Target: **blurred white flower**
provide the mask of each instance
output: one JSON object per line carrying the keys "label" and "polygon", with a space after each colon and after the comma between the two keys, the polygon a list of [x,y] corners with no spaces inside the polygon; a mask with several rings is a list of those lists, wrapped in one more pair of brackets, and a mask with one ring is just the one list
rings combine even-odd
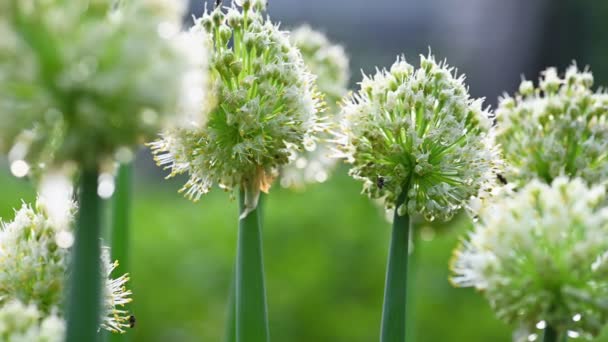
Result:
{"label": "blurred white flower", "polygon": [[3,1],[0,10],[0,91],[0,151],[9,152],[13,173],[21,177],[32,168],[55,166],[74,161],[80,166],[91,168],[112,160],[119,149],[131,149],[155,136],[175,112],[192,112],[191,106],[199,107],[198,99],[207,92],[202,88],[208,68],[201,66],[198,57],[205,45],[180,34],[182,16],[186,8],[186,2],[182,0],[133,0],[127,1],[97,0],[87,1],[30,0],[26,1]]}
{"label": "blurred white flower", "polygon": [[11,300],[0,305],[0,340],[10,342],[60,342],[64,340],[65,330],[65,321],[60,317],[54,313],[46,314],[42,312],[33,304],[26,305],[17,300]]}
{"label": "blurred white flower", "polygon": [[608,296],[608,209],[606,205],[606,190],[604,186],[588,186],[581,178],[570,180],[566,177],[557,177],[550,186],[536,179],[514,193],[497,197],[493,203],[480,212],[480,217],[473,230],[455,251],[451,266],[453,274],[451,281],[455,286],[474,287],[482,292],[500,319],[518,326],[522,330],[531,332],[548,324],[564,333],[568,330],[587,338],[597,335],[608,320],[608,307],[604,301]]}
{"label": "blurred white flower", "polygon": [[543,72],[539,82],[539,87],[535,88],[531,81],[523,80],[519,88],[519,92],[512,97],[506,95],[502,98],[496,111],[497,125],[496,141],[500,144],[507,166],[505,175],[507,180],[518,185],[523,185],[532,179],[539,178],[550,184],[557,176],[580,177],[590,183],[605,181],[608,177],[608,95],[603,91],[592,92],[593,76],[589,70],[580,71],[576,65],[570,65],[562,79],[555,68],[549,68]]}
{"label": "blurred white flower", "polygon": [[[15,218],[8,222],[2,220],[0,234],[0,299],[5,300],[15,299],[25,303],[33,303],[45,315],[55,312],[61,316],[66,290],[65,278],[67,274],[70,254],[69,248],[73,242],[72,227],[74,223],[75,204],[71,201],[64,216],[68,219],[67,226],[57,228],[55,221],[51,219],[50,212],[47,201],[38,200],[34,208],[24,203],[20,209],[15,211]],[[104,248],[101,260],[104,285],[104,308],[102,327],[112,332],[122,332],[128,325],[129,314],[123,309],[125,304],[131,301],[131,292],[124,287],[129,278],[125,275],[112,279],[111,273],[118,264],[110,261],[109,248]]]}
{"label": "blurred white flower", "polygon": [[[327,105],[324,112],[330,124],[337,125],[339,108],[338,103],[347,93],[349,74],[349,60],[342,46],[333,44],[328,39],[323,33],[313,30],[309,25],[304,25],[293,30],[290,34],[290,40],[294,46],[300,50],[305,64],[316,77],[316,84]],[[292,162],[280,169],[280,184],[285,187],[301,187],[308,183],[321,183],[327,180],[331,172],[337,163],[337,158],[331,158],[331,148],[328,141],[331,135],[322,135],[312,150],[298,151],[294,157]]]}

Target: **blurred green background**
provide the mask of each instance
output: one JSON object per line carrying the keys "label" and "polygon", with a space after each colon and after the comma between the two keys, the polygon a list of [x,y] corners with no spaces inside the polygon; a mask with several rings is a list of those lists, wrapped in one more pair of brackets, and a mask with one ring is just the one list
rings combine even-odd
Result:
{"label": "blurred green background", "polygon": [[[360,194],[360,184],[346,176],[346,168],[340,168],[334,178],[324,184],[312,186],[304,192],[293,192],[274,187],[265,204],[264,251],[271,333],[273,341],[373,341],[377,339],[381,311],[385,265],[390,228],[381,209]],[[221,341],[223,337],[228,295],[235,251],[237,212],[236,203],[220,191],[212,193],[197,203],[191,203],[176,193],[180,181],[163,182],[160,177],[136,181],[133,210],[132,280],[131,286],[135,294],[133,309],[137,319],[137,327],[129,332],[136,341]],[[496,320],[483,298],[470,289],[454,289],[448,282],[448,262],[459,237],[467,228],[468,222],[460,217],[450,229],[440,225],[424,228],[415,249],[415,256],[419,262],[415,272],[415,341],[509,341],[509,328]],[[29,182],[14,179],[6,172],[1,172],[0,187],[5,190],[0,198],[0,215],[5,218],[11,218],[13,208],[19,206],[22,198],[27,201],[33,200],[34,192]]]}
{"label": "blurred green background", "polygon": [[[487,97],[487,104],[494,104],[502,91],[514,92],[523,75],[535,81],[539,71],[552,64],[562,69],[576,59],[581,66],[589,65],[594,72],[597,85],[608,85],[608,36],[606,32],[608,0],[431,0],[425,1],[395,0],[270,0],[269,14],[288,28],[306,22],[327,33],[332,40],[343,43],[352,58],[352,86],[361,79],[359,69],[372,73],[375,66],[389,66],[401,52],[412,62],[431,47],[434,53],[465,73],[473,95]],[[346,176],[347,168],[342,166],[327,183],[311,186],[304,191],[294,192],[274,187],[265,204],[264,253],[272,340],[280,342],[366,342],[378,340],[385,266],[390,228],[381,209],[360,194],[360,184]],[[193,204],[176,193],[184,179],[163,180],[163,173],[153,166],[148,151],[142,151],[137,158],[133,209],[132,282],[137,326],[128,333],[136,341],[148,342],[183,341],[222,341],[236,244],[237,207],[228,195],[217,190]],[[412,287],[412,341],[428,342],[453,341],[511,341],[511,329],[495,319],[484,297],[471,289],[454,289],[448,282],[448,266],[452,251],[471,223],[463,216],[448,225],[424,225],[415,247],[416,268]],[[0,216],[9,219],[22,200],[31,201],[35,192],[29,183],[9,176],[6,165],[0,164]],[[193,14],[201,14],[203,1],[196,1],[191,4]]]}

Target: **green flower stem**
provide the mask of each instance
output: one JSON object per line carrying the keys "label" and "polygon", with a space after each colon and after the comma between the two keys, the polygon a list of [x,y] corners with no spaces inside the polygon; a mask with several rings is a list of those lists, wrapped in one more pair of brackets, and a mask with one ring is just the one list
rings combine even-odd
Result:
{"label": "green flower stem", "polygon": [[405,200],[407,192],[404,191],[400,196],[395,207],[393,226],[388,260],[381,327],[381,342],[401,342],[405,341],[406,329],[406,309],[407,287],[407,275],[410,219],[408,215],[398,216],[398,208]]}
{"label": "green flower stem", "polygon": [[[256,208],[245,217],[239,220],[238,242],[237,247],[236,278],[236,342],[269,342],[269,333],[267,312],[266,293],[264,279],[262,249],[261,230],[258,214],[259,208]],[[245,193],[241,188],[239,199],[239,214],[245,210]]]}
{"label": "green flower stem", "polygon": [[[236,336],[235,332],[236,324],[236,312],[235,292],[236,274],[236,263],[233,270],[228,301],[227,320],[226,319],[225,342],[236,342]],[[259,224],[262,228],[264,220],[264,205],[266,194],[261,192],[260,195],[257,208]]]}
{"label": "green flower stem", "polygon": [[101,248],[100,241],[101,232],[100,215],[101,201],[97,194],[98,171],[94,169],[83,170],[81,177],[79,209],[75,237],[75,241],[72,253],[71,272],[69,279],[69,288],[67,314],[67,325],[66,342],[96,341],[100,321],[101,299],[101,282],[100,259]]}
{"label": "green flower stem", "polygon": [[[119,166],[118,173],[116,179],[116,189],[113,197],[112,218],[111,245],[112,261],[118,260],[119,264],[114,272],[119,275],[129,273],[129,247],[130,235],[129,231],[132,187],[132,163],[124,163]],[[109,341],[116,342],[125,342],[129,340],[129,333],[121,334],[114,333],[109,335]]]}
{"label": "green flower stem", "polygon": [[420,236],[419,226],[412,220],[410,220],[409,232],[412,249],[409,253],[408,259],[407,282],[408,283],[407,288],[406,326],[408,327],[406,333],[406,341],[416,341],[416,320],[413,313],[416,311],[416,298],[417,300],[416,292],[417,288],[415,285],[419,277],[418,268],[418,263],[421,253],[420,249],[421,247],[419,236]]}
{"label": "green flower stem", "polygon": [[226,324],[225,331],[225,342],[236,342],[236,312],[235,294],[236,288],[236,262],[233,269],[229,295],[228,298],[228,303]]}
{"label": "green flower stem", "polygon": [[543,342],[559,342],[566,341],[567,337],[560,338],[560,334],[553,326],[549,325],[547,325],[544,331]]}

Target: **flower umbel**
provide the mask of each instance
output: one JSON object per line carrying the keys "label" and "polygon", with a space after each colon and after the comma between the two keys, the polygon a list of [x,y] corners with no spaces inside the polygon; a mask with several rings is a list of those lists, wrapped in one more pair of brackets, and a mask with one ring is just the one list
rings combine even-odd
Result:
{"label": "flower umbel", "polygon": [[337,135],[338,155],[347,159],[353,166],[350,171],[351,176],[364,182],[364,192],[373,198],[383,198],[386,208],[394,208],[400,195],[405,192],[407,196],[405,203],[398,208],[399,215],[423,214],[427,220],[448,219],[473,196],[490,189],[495,179],[495,172],[500,166],[497,149],[492,142],[490,114],[482,109],[482,100],[471,99],[463,82],[464,76],[456,77],[453,70],[444,63],[437,63],[433,56],[421,57],[420,68],[416,69],[402,58],[398,58],[389,70],[378,71],[373,77],[364,76],[360,90],[344,103],[342,110],[342,129]]}
{"label": "flower umbel", "polygon": [[316,83],[319,91],[323,94],[331,115],[336,115],[339,108],[337,107],[338,103],[347,93],[347,89],[349,78],[349,59],[343,47],[332,43],[322,32],[316,31],[307,25],[303,25],[290,32],[290,40],[294,46],[299,49],[306,65],[316,77]]}
{"label": "flower umbel", "polygon": [[[145,0],[125,1],[118,5],[112,0],[78,1],[38,0],[28,1],[6,0],[0,7],[0,33],[3,37],[0,49],[0,151],[10,151],[9,156],[12,162],[17,163],[16,174],[23,175],[27,173],[27,166],[36,167],[73,161],[84,167],[97,167],[101,162],[112,159],[121,146],[131,148],[159,132],[163,119],[185,103],[181,98],[183,84],[193,85],[194,74],[206,71],[192,64],[179,41],[171,39],[178,33],[181,24],[180,1],[166,0]],[[194,43],[190,49],[199,48]]]}
{"label": "flower umbel", "polygon": [[495,113],[498,121],[496,139],[503,150],[505,161],[508,165],[505,175],[508,181],[521,185],[537,177],[549,183],[558,176],[580,177],[590,183],[594,183],[605,180],[608,176],[608,93],[591,91],[594,76],[587,70],[580,71],[575,64],[566,69],[565,76],[560,77],[555,68],[549,68],[543,72],[537,88],[531,81],[523,80],[519,88],[519,92],[512,97],[504,95]]}
{"label": "flower umbel", "polygon": [[496,199],[495,203],[480,213],[480,219],[474,229],[455,251],[451,266],[453,273],[451,280],[455,286],[472,287],[482,291],[499,318],[511,324],[516,324],[531,332],[537,324],[549,325],[564,332],[568,330],[587,338],[596,336],[608,320],[608,309],[605,304],[608,293],[608,208],[606,204],[606,189],[602,186],[588,187],[581,178],[570,180],[566,177],[557,177],[550,186],[536,179],[512,195]]}
{"label": "flower umbel", "polygon": [[267,191],[279,168],[288,163],[290,158],[296,151],[314,147],[315,134],[324,128],[316,114],[321,104],[313,86],[314,78],[306,69],[299,51],[289,42],[288,33],[282,31],[268,19],[263,19],[264,1],[242,1],[242,7],[235,5],[227,9],[217,8],[210,13],[206,13],[195,23],[211,34],[214,46],[211,61],[211,78],[218,105],[209,112],[207,120],[189,128],[171,130],[163,134],[162,139],[150,145],[159,165],[164,165],[171,170],[170,176],[187,172],[191,177],[182,189],[188,198],[197,200],[215,184],[228,190],[242,186],[248,193],[248,208],[254,208],[259,191]]}
{"label": "flower umbel", "polygon": [[[66,289],[65,279],[67,273],[73,236],[70,228],[73,224],[74,203],[70,209],[70,223],[67,227],[57,228],[54,221],[50,218],[46,204],[42,200],[38,200],[35,207],[24,204],[16,211],[14,221],[2,222],[2,228],[0,232],[0,297],[4,300],[14,299],[26,303],[32,303],[45,315],[55,312],[61,315]],[[124,328],[128,327],[128,313],[121,309],[130,299],[131,292],[124,287],[129,278],[127,274],[112,280],[111,273],[117,265],[110,262],[109,254],[106,247],[101,258],[104,283],[104,308],[102,327],[112,332],[124,332]]]}
{"label": "flower umbel", "polygon": [[[301,52],[306,65],[316,77],[316,85],[323,96],[327,105],[324,112],[328,118],[330,124],[337,124],[339,108],[338,103],[347,93],[347,88],[349,77],[349,61],[343,47],[339,45],[332,44],[324,34],[314,30],[309,25],[304,25],[290,32],[290,40]],[[330,172],[335,166],[337,162],[336,158],[331,158],[331,151],[328,140],[331,136],[321,135],[316,147],[313,151],[305,151],[297,153],[292,162],[281,169],[280,182],[283,187],[300,187],[307,183],[320,182],[327,180]]]}
{"label": "flower umbel", "polygon": [[25,305],[21,302],[17,300],[12,300],[5,303],[0,306],[0,338],[2,341],[53,342],[59,342],[64,340],[65,330],[65,321],[54,313],[49,314],[45,314],[38,309],[34,304]]}

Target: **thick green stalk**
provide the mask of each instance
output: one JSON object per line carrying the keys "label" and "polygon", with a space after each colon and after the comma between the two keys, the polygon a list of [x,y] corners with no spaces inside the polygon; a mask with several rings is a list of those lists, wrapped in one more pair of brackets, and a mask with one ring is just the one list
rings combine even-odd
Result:
{"label": "thick green stalk", "polygon": [[417,288],[415,285],[419,276],[418,269],[418,262],[421,251],[420,252],[421,246],[419,236],[420,234],[419,227],[410,219],[409,234],[412,248],[409,252],[408,260],[407,279],[407,289],[406,324],[407,328],[406,333],[406,341],[416,341],[416,321],[414,313],[416,310],[416,298],[417,300],[416,292]]}
{"label": "thick green stalk", "polygon": [[380,342],[404,342],[406,333],[406,310],[407,288],[407,273],[409,241],[409,229],[410,221],[408,215],[398,216],[398,208],[405,201],[406,192],[399,197],[395,210],[388,260],[381,327]]}
{"label": "thick green stalk", "polygon": [[[119,264],[113,273],[118,276],[129,272],[129,255],[130,235],[129,231],[130,223],[131,195],[132,189],[132,163],[120,164],[117,175],[115,191],[112,202],[112,217],[111,246],[112,260],[118,260]],[[116,342],[125,342],[129,340],[129,332],[123,334],[111,333],[109,337],[109,341]]]}
{"label": "thick green stalk", "polygon": [[[235,332],[236,324],[236,304],[235,299],[236,293],[235,289],[236,277],[236,264],[232,274],[232,276],[229,295],[225,335],[225,342],[236,342],[236,336]],[[264,226],[263,225],[264,209],[264,204],[266,195],[261,192],[258,202],[257,210],[258,214],[258,219],[260,227]]]}
{"label": "thick green stalk", "polygon": [[72,253],[67,302],[67,325],[66,342],[96,341],[98,337],[97,333],[100,321],[101,299],[101,284],[100,255],[101,251],[100,240],[101,235],[100,210],[101,201],[97,194],[98,171],[94,169],[84,170],[81,176],[79,209],[75,234],[75,241]]}
{"label": "thick green stalk", "polygon": [[236,304],[235,300],[236,294],[235,295],[236,285],[236,265],[233,270],[232,275],[228,300],[227,317],[226,321],[225,334],[225,342],[236,342]]}
{"label": "thick green stalk", "polygon": [[[236,342],[269,342],[269,333],[267,313],[266,294],[264,279],[261,233],[261,229],[258,218],[258,209],[256,208],[239,221],[236,270]],[[239,216],[245,209],[245,192],[241,190],[239,198]]]}
{"label": "thick green stalk", "polygon": [[567,339],[560,339],[559,336],[560,335],[558,331],[552,326],[551,325],[547,325],[544,331],[543,342],[553,342],[564,341]]}

